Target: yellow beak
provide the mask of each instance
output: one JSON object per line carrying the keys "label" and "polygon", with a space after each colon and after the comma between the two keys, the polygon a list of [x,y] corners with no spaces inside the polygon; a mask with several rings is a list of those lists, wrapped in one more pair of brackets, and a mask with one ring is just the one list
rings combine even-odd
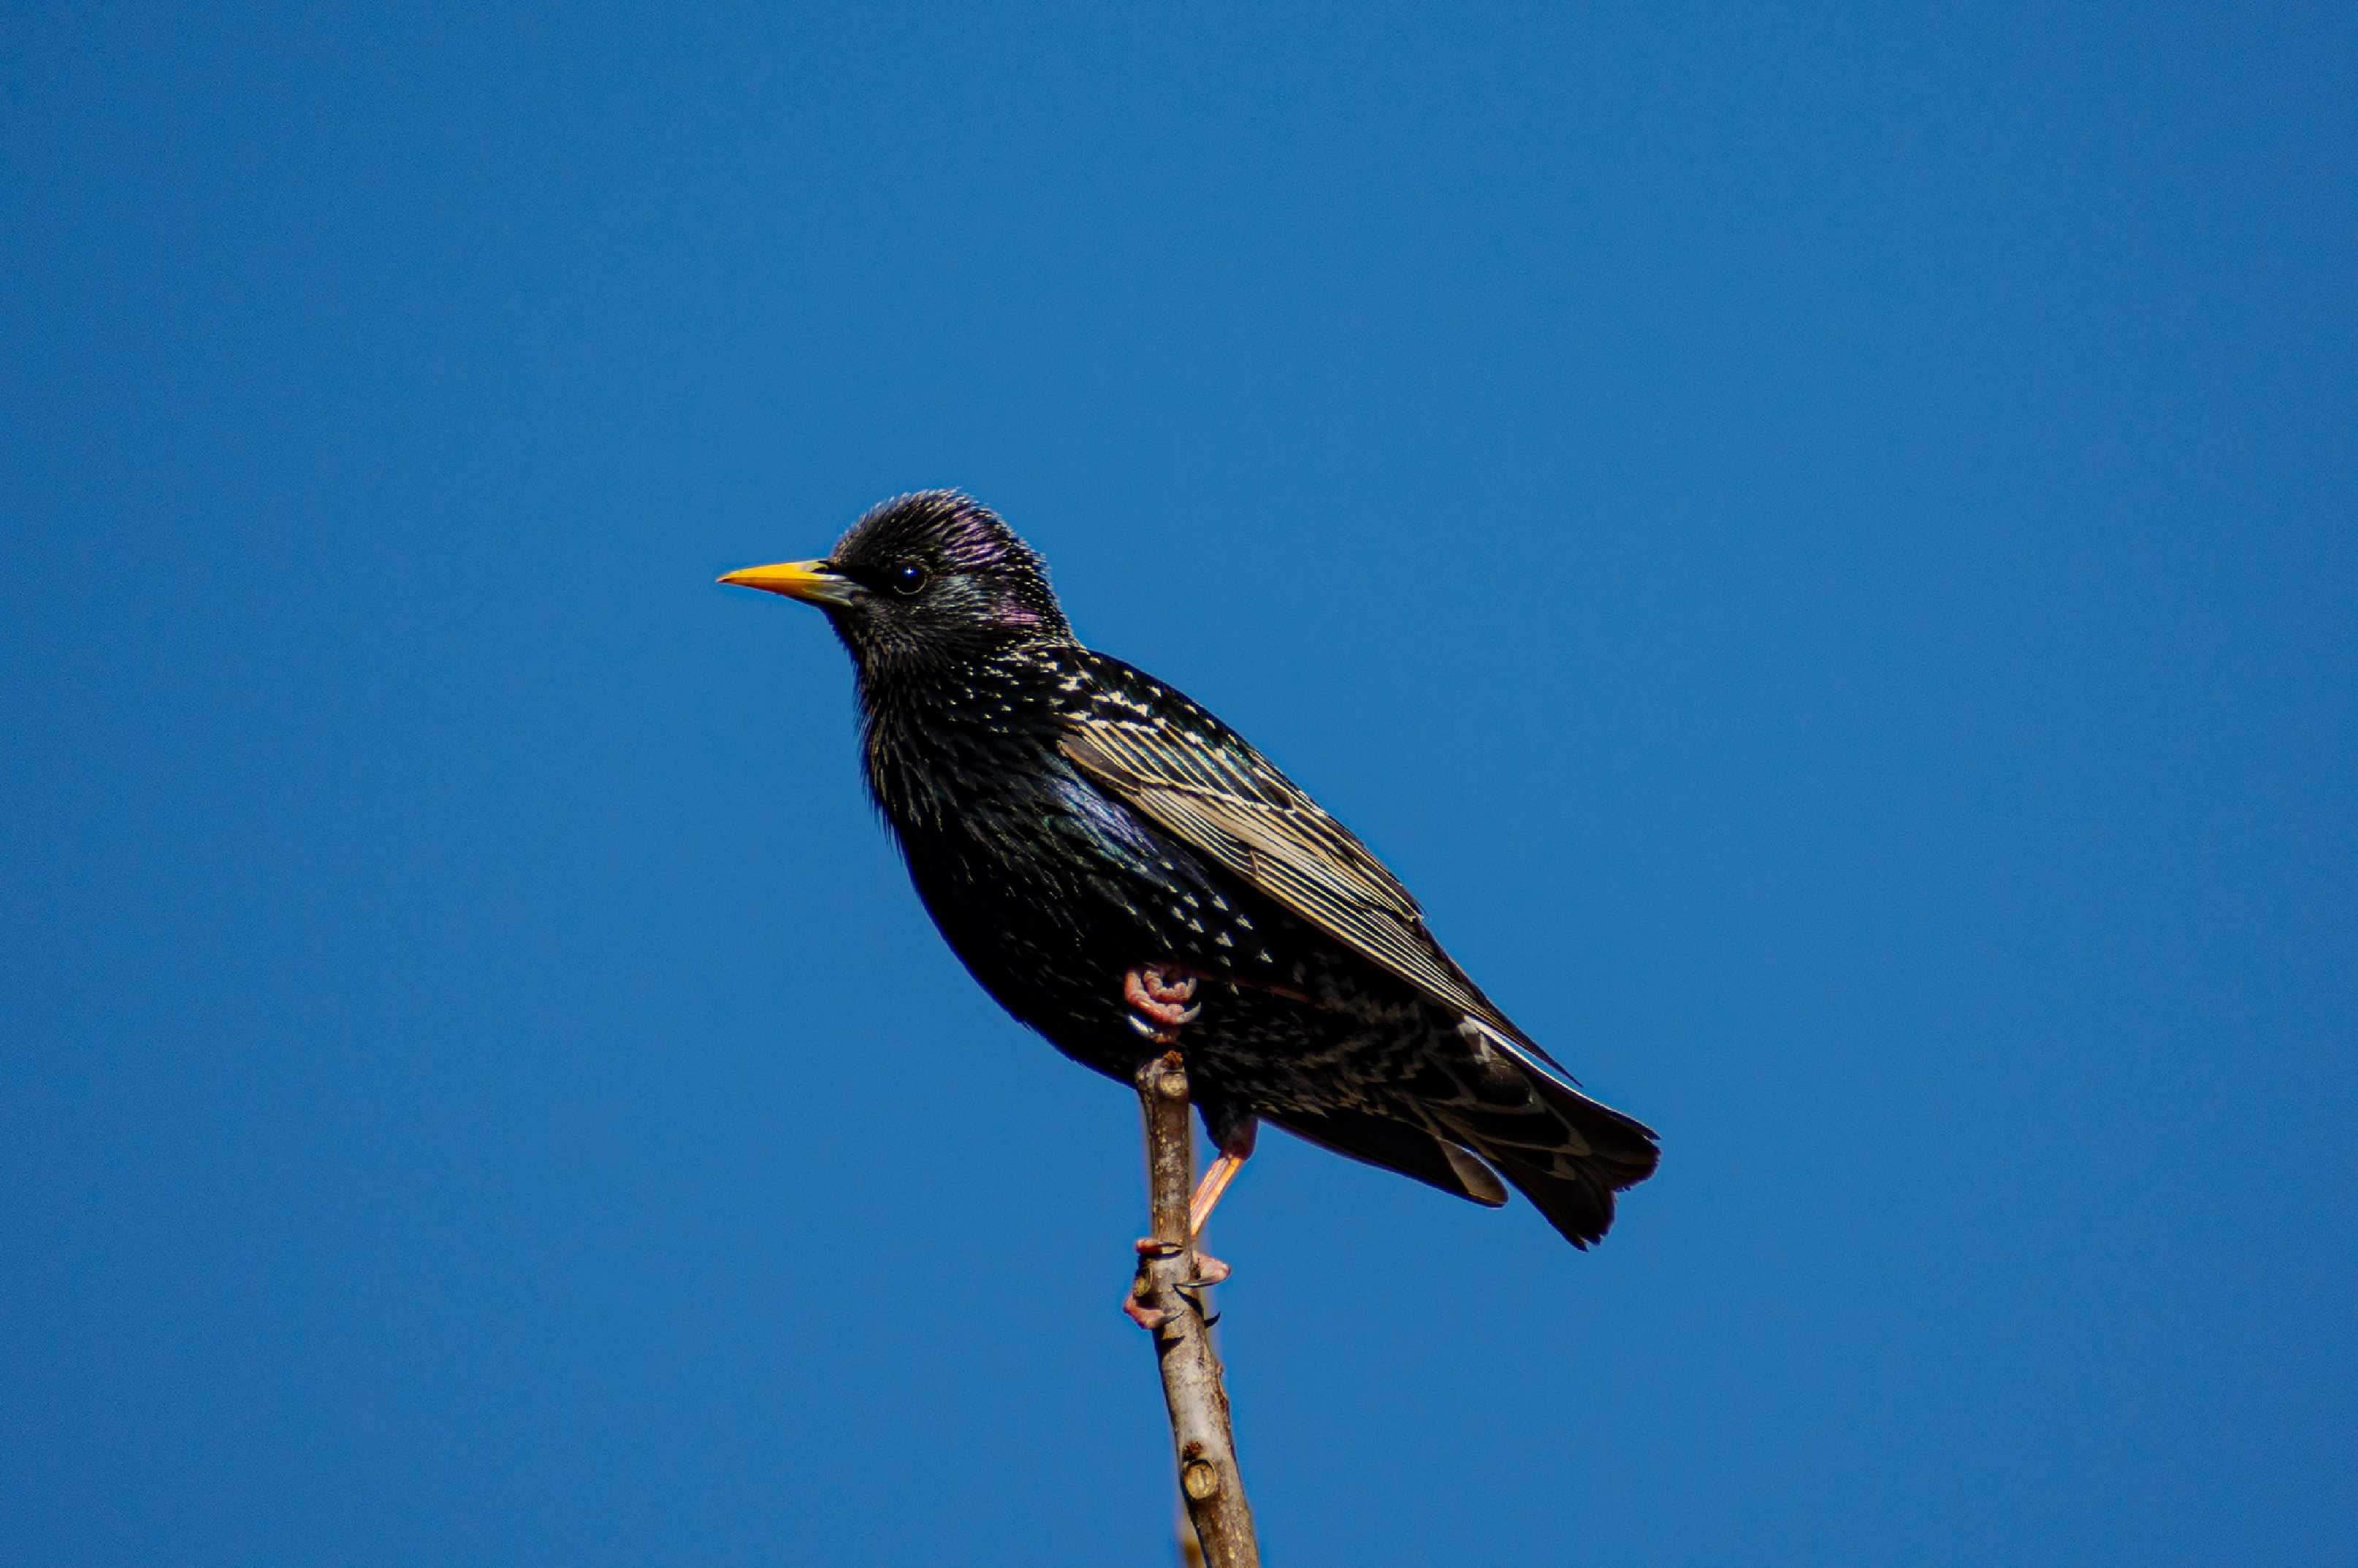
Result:
{"label": "yellow beak", "polygon": [[728,573],[718,579],[719,583],[753,588],[820,606],[849,604],[857,589],[854,582],[834,571],[827,560],[815,560],[751,567]]}

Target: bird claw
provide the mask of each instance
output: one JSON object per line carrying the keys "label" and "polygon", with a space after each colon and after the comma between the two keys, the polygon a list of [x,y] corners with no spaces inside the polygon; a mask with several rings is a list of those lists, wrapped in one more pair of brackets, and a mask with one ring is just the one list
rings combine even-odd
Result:
{"label": "bird claw", "polygon": [[1178,1288],[1184,1290],[1198,1290],[1219,1284],[1228,1280],[1233,1272],[1231,1266],[1215,1257],[1198,1252],[1196,1256],[1197,1278],[1179,1282]]}
{"label": "bird claw", "polygon": [[[1184,1294],[1198,1313],[1204,1314],[1206,1326],[1217,1321],[1217,1314],[1207,1314],[1195,1293],[1229,1280],[1233,1271],[1230,1265],[1206,1253],[1194,1251],[1195,1272],[1191,1278],[1173,1282],[1172,1288]],[[1143,1298],[1152,1288],[1142,1268],[1123,1304],[1123,1312],[1141,1327],[1152,1332],[1158,1330],[1174,1315],[1168,1309],[1149,1306]],[[1192,1251],[1190,1248],[1148,1237],[1137,1239],[1133,1248],[1141,1260],[1168,1260]]]}
{"label": "bird claw", "polygon": [[1125,1020],[1133,1030],[1148,1042],[1156,1045],[1168,1046],[1177,1044],[1178,1035],[1175,1030],[1161,1028],[1134,1013],[1125,1014]]}
{"label": "bird claw", "polygon": [[1194,1001],[1198,987],[1197,977],[1178,965],[1156,962],[1137,966],[1125,972],[1122,995],[1132,1010],[1126,1021],[1144,1040],[1165,1047],[1177,1043],[1176,1030],[1200,1017],[1203,1004]]}
{"label": "bird claw", "polygon": [[[1196,1277],[1177,1282],[1181,1289],[1203,1288],[1224,1282],[1233,1273],[1230,1264],[1195,1249]],[[1170,1259],[1189,1251],[1189,1248],[1147,1237],[1134,1241],[1134,1250],[1142,1259]]]}

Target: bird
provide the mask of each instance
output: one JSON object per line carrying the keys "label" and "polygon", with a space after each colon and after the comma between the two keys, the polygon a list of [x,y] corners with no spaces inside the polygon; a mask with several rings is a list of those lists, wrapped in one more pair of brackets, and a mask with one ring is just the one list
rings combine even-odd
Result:
{"label": "bird", "polygon": [[1506,1205],[1510,1184],[1576,1249],[1599,1241],[1614,1220],[1616,1195],[1654,1173],[1660,1147],[1651,1129],[1584,1094],[1566,1070],[1487,996],[1432,935],[1419,903],[1367,847],[1238,733],[1177,688],[1076,640],[1039,556],[994,513],[964,493],[938,489],[903,495],[872,507],[820,558],[741,568],[718,579],[821,609],[854,666],[865,784],[939,933],[985,992],[1073,1061],[1127,1083],[1146,1056],[1178,1048],[1215,1156],[1192,1198],[1190,1232],[1200,1232],[1269,1122],[1312,1143],[1491,1208]]}

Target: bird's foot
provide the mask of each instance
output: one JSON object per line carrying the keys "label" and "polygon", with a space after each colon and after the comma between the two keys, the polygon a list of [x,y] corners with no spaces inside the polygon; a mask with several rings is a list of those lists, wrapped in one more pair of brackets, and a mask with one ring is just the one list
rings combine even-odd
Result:
{"label": "bird's foot", "polygon": [[[1142,1263],[1121,1310],[1142,1328],[1152,1332],[1159,1329],[1172,1316],[1168,1310],[1146,1304],[1153,1289]],[[1226,1281],[1233,1271],[1226,1262],[1197,1250],[1193,1252],[1194,1277],[1174,1282],[1174,1288],[1193,1297],[1194,1292]],[[1139,1238],[1134,1247],[1141,1260],[1174,1258],[1191,1251],[1190,1248],[1179,1247],[1151,1237]],[[1195,1302],[1199,1313],[1203,1303]]]}
{"label": "bird's foot", "polygon": [[[1177,1282],[1181,1289],[1198,1289],[1224,1282],[1233,1272],[1230,1265],[1198,1249],[1193,1250],[1196,1277]],[[1139,1238],[1133,1247],[1141,1258],[1164,1259],[1177,1256],[1190,1249],[1176,1247],[1150,1237]]]}
{"label": "bird's foot", "polygon": [[1133,967],[1123,975],[1123,995],[1132,1011],[1126,1016],[1130,1026],[1147,1041],[1159,1045],[1170,1046],[1178,1041],[1178,1029],[1199,1016],[1202,1005],[1194,1002],[1199,984],[1195,973],[1175,963],[1155,962]]}

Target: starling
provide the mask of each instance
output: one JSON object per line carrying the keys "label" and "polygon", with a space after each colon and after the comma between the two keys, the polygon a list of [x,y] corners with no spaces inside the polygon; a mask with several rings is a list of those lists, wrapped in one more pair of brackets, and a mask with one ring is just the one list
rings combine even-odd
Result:
{"label": "starling", "polygon": [[986,992],[1073,1060],[1127,1083],[1146,1053],[1179,1047],[1216,1156],[1193,1205],[1198,1228],[1268,1121],[1317,1144],[1491,1207],[1506,1203],[1505,1178],[1577,1248],[1602,1238],[1613,1219],[1615,1194],[1653,1173],[1659,1151],[1649,1128],[1579,1093],[1563,1069],[1492,1002],[1431,936],[1417,902],[1358,840],[1235,732],[1178,690],[1076,641],[1036,554],[988,509],[955,492],[927,492],[887,502],[859,520],[825,559],[745,568],[719,579],[822,608],[856,666],[867,787],[901,845],[914,887],[946,941]]}

